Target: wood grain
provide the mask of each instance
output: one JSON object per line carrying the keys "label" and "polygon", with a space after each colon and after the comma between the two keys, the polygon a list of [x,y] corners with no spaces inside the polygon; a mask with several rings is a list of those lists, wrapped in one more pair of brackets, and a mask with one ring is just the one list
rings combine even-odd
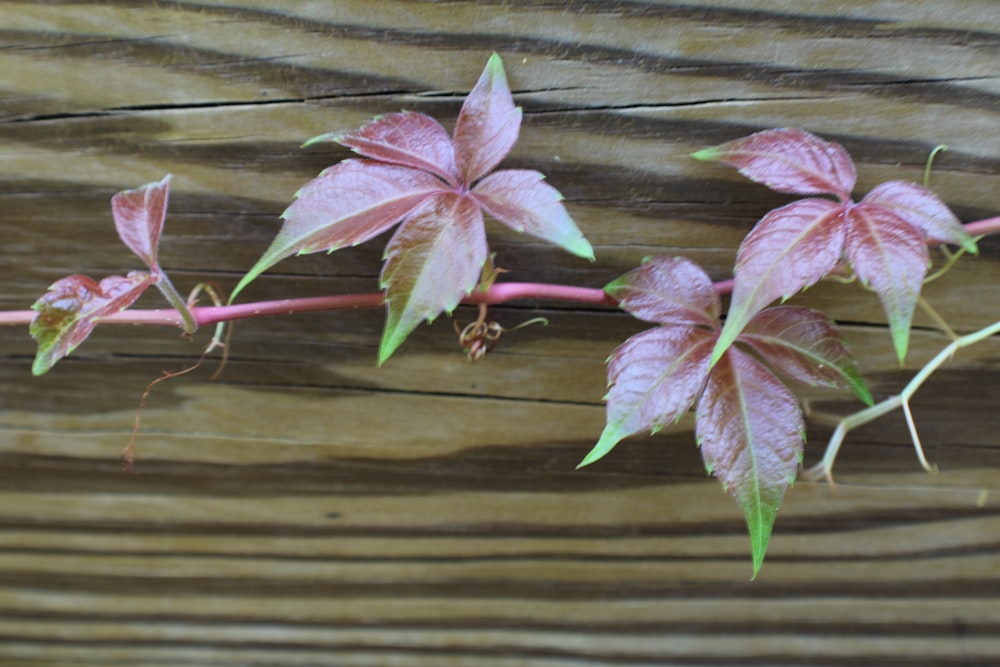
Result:
{"label": "wood grain", "polygon": [[[119,461],[145,383],[194,361],[204,341],[181,341],[175,331],[106,326],[45,378],[30,377],[31,343],[24,331],[5,330],[0,340],[0,664],[21,666],[513,665],[994,665],[1000,652],[1000,365],[1000,340],[964,351],[919,394],[913,408],[937,476],[916,467],[903,418],[893,414],[850,435],[839,465],[840,490],[799,482],[783,504],[765,569],[752,583],[743,518],[701,465],[688,420],[653,438],[632,438],[592,470],[573,470],[603,428],[604,358],[641,324],[613,311],[524,302],[492,310],[508,326],[541,314],[551,322],[512,333],[483,364],[467,364],[445,319],[418,330],[384,368],[374,367],[382,313],[343,312],[239,323],[222,380],[209,382],[210,368],[157,386],[143,414],[137,476],[122,473]],[[490,244],[511,279],[601,286],[650,254],[689,255],[716,277],[728,277],[738,242],[764,212],[788,200],[689,153],[769,126],[801,126],[844,144],[859,164],[859,193],[887,179],[917,179],[934,144],[950,146],[935,162],[932,185],[964,221],[998,215],[1000,183],[1000,6],[991,1],[822,3],[767,1],[257,2],[0,2],[0,308],[25,308],[61,275],[121,273],[135,261],[115,238],[108,202],[114,191],[175,174],[161,260],[180,288],[208,279],[230,289],[266,247],[297,188],[348,152],[328,144],[299,148],[306,139],[403,108],[432,114],[450,126],[491,50],[501,54],[526,122],[508,165],[541,169],[562,194],[599,258],[594,265],[489,225]],[[248,287],[246,299],[374,290],[384,239],[354,249],[286,260]],[[897,368],[878,302],[855,286],[821,285],[797,300],[838,317],[878,396],[897,392],[913,371]],[[973,330],[999,317],[1000,243],[986,238],[979,253],[927,288],[928,298],[958,330]],[[811,390],[808,462],[817,458],[836,418],[857,407],[841,396]],[[948,340],[918,319],[910,365],[929,359]]]}

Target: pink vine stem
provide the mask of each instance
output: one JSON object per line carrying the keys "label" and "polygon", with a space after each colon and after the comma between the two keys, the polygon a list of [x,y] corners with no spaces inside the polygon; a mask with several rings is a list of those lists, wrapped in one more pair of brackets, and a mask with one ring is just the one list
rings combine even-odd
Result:
{"label": "pink vine stem", "polygon": [[[197,307],[190,309],[198,326],[207,326],[221,322],[277,315],[381,307],[384,303],[384,295],[380,292],[277,300],[224,306]],[[487,291],[475,291],[461,303],[469,305],[495,305],[518,299],[548,300],[565,301],[589,305],[615,307],[617,303],[601,289],[552,284],[510,282],[495,284]],[[173,309],[128,310],[102,318],[101,323],[148,325],[183,326],[183,321],[178,311]],[[0,312],[0,325],[29,324],[35,313],[30,310]]]}
{"label": "pink vine stem", "polygon": [[[384,295],[380,293],[336,295],[258,302],[225,306],[197,307],[190,309],[198,326],[207,326],[221,322],[277,315],[381,307],[384,303]],[[601,289],[557,284],[511,282],[494,284],[486,291],[475,291],[461,302],[467,305],[496,305],[519,299],[571,302],[584,305],[616,307],[618,303]],[[183,327],[184,321],[176,309],[139,309],[124,311],[101,319],[102,323],[175,326]],[[973,238],[1000,232],[1000,216],[969,223],[963,226]],[[28,325],[36,313],[31,310],[0,311],[0,325]],[[731,279],[714,283],[716,291],[721,294],[731,293],[733,284]]]}
{"label": "pink vine stem", "polygon": [[[363,293],[255,302],[225,306],[195,307],[190,310],[199,327],[223,322],[277,315],[289,315],[301,313],[374,308],[384,305],[384,295],[380,293]],[[510,282],[494,284],[488,291],[475,291],[461,302],[466,305],[495,305],[521,299],[571,302],[584,305],[617,307],[617,302],[601,289],[555,284]],[[136,309],[120,312],[100,319],[101,323],[120,324],[175,326],[182,327],[184,323],[179,311],[172,309]],[[0,311],[0,326],[29,324],[35,313],[30,310]],[[716,282],[716,290],[722,295],[732,290],[732,280]]]}

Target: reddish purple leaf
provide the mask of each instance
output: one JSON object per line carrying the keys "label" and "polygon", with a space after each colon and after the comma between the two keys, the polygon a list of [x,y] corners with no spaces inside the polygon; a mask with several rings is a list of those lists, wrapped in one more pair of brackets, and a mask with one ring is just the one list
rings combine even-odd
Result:
{"label": "reddish purple leaf", "polygon": [[136,189],[120,192],[112,197],[112,211],[117,231],[122,241],[138,256],[142,259],[154,274],[162,273],[158,264],[157,253],[165,218],[171,177],[167,175],[161,181],[148,184]]}
{"label": "reddish purple leaf", "polygon": [[860,203],[850,208],[844,252],[859,278],[872,287],[879,297],[887,316],[894,344],[900,363],[904,361],[907,351],[910,325],[924,277],[929,266],[929,253],[921,232],[886,208],[865,203]]}
{"label": "reddish purple leaf", "polygon": [[256,277],[279,261],[292,255],[326,251],[331,252],[339,248],[359,244],[385,231],[405,217],[427,198],[442,191],[443,183],[436,177],[426,172],[370,160],[350,159],[329,168],[299,191],[296,199],[283,215],[285,221],[279,233],[265,253],[239,283],[233,293],[233,298]]}
{"label": "reddish purple leaf", "polygon": [[963,247],[969,252],[976,253],[977,249],[975,242],[962,226],[959,220],[941,200],[931,191],[919,185],[903,181],[888,181],[871,190],[860,202],[867,206],[878,206],[889,210],[912,226],[922,231],[929,243],[948,243]]}
{"label": "reddish purple leaf", "polygon": [[428,173],[372,160],[349,159],[323,171],[319,177],[308,183],[297,193],[296,199],[283,214],[285,223],[275,244],[285,237],[294,242],[295,253],[330,252],[343,247],[358,245],[381,233],[399,221],[425,199],[444,190],[442,182]]}
{"label": "reddish purple leaf", "polygon": [[620,307],[639,319],[660,324],[683,324],[708,327],[717,330],[721,306],[719,297],[710,279],[696,263],[684,257],[671,258],[656,257],[645,260],[641,266],[625,274],[605,287],[605,291],[619,303]]}
{"label": "reddish purple leaf", "polygon": [[708,363],[715,336],[712,331],[688,326],[663,326],[645,331],[632,337],[613,352],[608,367],[610,390],[607,396],[607,422],[600,440],[581,463],[581,467],[599,460],[625,437],[646,430],[654,432],[682,417],[690,408],[702,390],[709,370]]}
{"label": "reddish purple leaf", "polygon": [[806,131],[794,127],[764,131],[697,152],[693,155],[696,159],[721,161],[738,168],[743,175],[776,191],[797,194],[833,194],[843,202],[848,202],[856,180],[855,167],[849,155],[841,145],[825,141]]}
{"label": "reddish purple leaf", "polygon": [[706,467],[737,500],[745,515],[751,539],[754,576],[762,564],[778,507],[788,486],[793,482],[802,456],[804,437],[804,424],[797,400],[771,372],[751,356],[735,348],[730,348],[713,368],[696,410],[696,433]]}
{"label": "reddish purple leaf", "polygon": [[324,135],[368,158],[433,173],[453,187],[459,185],[459,178],[452,141],[446,131],[435,119],[423,114],[411,112],[385,114],[357,131],[336,135]]}
{"label": "reddish purple leaf", "polygon": [[594,260],[593,250],[567,212],[562,202],[563,198],[557,190],[544,182],[544,176],[537,171],[523,170],[501,170],[485,177],[473,188],[472,193],[485,212],[517,231],[526,233],[553,243],[579,256]]}
{"label": "reddish purple leaf", "polygon": [[481,211],[471,196],[447,192],[433,197],[404,222],[387,247],[380,285],[386,289],[387,315],[386,327],[379,353],[379,364],[383,363],[422,320],[431,321],[444,311],[451,312],[466,295],[477,285],[488,254]]}
{"label": "reddish purple leaf", "polygon": [[[739,347],[728,347],[713,368],[711,357],[719,336],[719,299],[708,276],[695,263],[683,258],[652,258],[604,288],[623,309],[641,319],[663,324],[629,339],[612,353],[608,367],[607,422],[600,439],[580,465],[587,465],[602,458],[625,437],[648,429],[654,431],[679,418],[697,401],[696,430],[707,466],[736,497],[745,512],[752,542],[755,575],[761,565],[779,503],[788,484],[794,478],[803,443],[803,421],[796,399],[764,364]],[[752,318],[737,341],[759,355],[764,361],[793,378],[805,382],[853,389],[864,401],[872,400],[833,324],[821,314],[801,308],[779,307],[762,311]]]}
{"label": "reddish purple leaf", "polygon": [[127,309],[154,281],[153,275],[145,272],[130,272],[127,277],[110,276],[97,283],[87,276],[73,275],[59,280],[31,307],[36,313],[30,326],[30,334],[38,343],[39,347],[32,370],[35,375],[43,375],[59,360],[69,354],[90,335],[100,318]]}
{"label": "reddish purple leaf", "polygon": [[828,274],[844,256],[860,278],[874,288],[884,306],[900,362],[905,358],[912,316],[929,259],[925,243],[953,243],[975,253],[976,244],[945,205],[931,191],[911,183],[892,181],[876,187],[857,205],[848,199],[855,180],[854,165],[842,147],[795,128],[766,131],[696,153],[695,158],[720,160],[738,167],[742,173],[777,190],[796,193],[832,193],[840,198],[841,204],[819,199],[806,199],[770,212],[744,240],[736,263],[732,304],[711,361],[715,364],[752,316],[777,297],[787,298]]}
{"label": "reddish purple leaf", "polygon": [[845,206],[825,199],[811,198],[794,202],[770,212],[759,222],[741,244],[734,271],[735,279],[731,304],[723,330],[713,356],[713,363],[733,341],[752,316],[777,298],[785,299],[812,285],[830,272],[841,258],[844,242]]}
{"label": "reddish purple leaf", "polygon": [[484,178],[510,151],[518,135],[521,113],[514,105],[499,56],[493,55],[463,106],[456,124],[454,143],[435,120],[418,113],[398,113],[382,117],[353,133],[324,135],[313,140],[337,140],[370,159],[348,160],[327,170],[300,191],[295,202],[284,212],[285,223],[273,243],[237,286],[230,300],[264,271],[289,255],[333,250],[366,241],[399,222],[405,222],[389,243],[382,274],[389,304],[388,322],[380,349],[381,364],[421,319],[431,319],[444,310],[450,310],[476,283],[487,254],[481,213],[485,210],[509,226],[557,244],[578,255],[593,259],[592,249],[566,211],[558,192],[543,182],[538,172],[506,171]]}
{"label": "reddish purple leaf", "polygon": [[500,57],[495,52],[490,58],[479,80],[464,102],[456,123],[454,138],[457,166],[465,184],[470,185],[493,169],[509,154],[518,137],[521,120],[521,109],[515,106]]}
{"label": "reddish purple leaf", "polygon": [[872,405],[872,398],[859,372],[856,364],[834,323],[825,314],[809,309],[787,306],[779,306],[763,310],[751,319],[737,340],[747,344],[774,369],[799,382],[809,385],[835,387],[852,391],[867,404]]}

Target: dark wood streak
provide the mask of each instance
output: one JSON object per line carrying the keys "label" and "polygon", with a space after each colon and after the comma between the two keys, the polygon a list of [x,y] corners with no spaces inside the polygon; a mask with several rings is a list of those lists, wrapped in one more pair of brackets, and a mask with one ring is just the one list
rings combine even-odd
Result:
{"label": "dark wood streak", "polygon": [[[411,527],[403,525],[348,525],[337,523],[341,516],[333,511],[324,525],[285,523],[279,525],[263,524],[228,524],[222,521],[207,523],[162,522],[154,525],[130,522],[112,518],[99,523],[52,521],[41,524],[28,518],[0,517],[0,529],[9,532],[47,532],[56,530],[82,535],[114,535],[136,537],[151,535],[213,536],[222,537],[272,537],[314,539],[352,538],[425,539],[462,538],[500,541],[512,539],[538,540],[537,547],[543,548],[546,540],[558,539],[581,540],[619,540],[652,538],[742,536],[746,528],[739,518],[700,522],[696,524],[630,522],[612,526],[553,526],[536,523],[470,523],[457,520],[446,525]],[[870,530],[889,524],[899,527],[929,528],[941,522],[979,520],[986,525],[998,515],[994,512],[979,510],[908,510],[904,509],[823,515],[822,521],[792,517],[777,527],[777,534],[798,535],[834,535]],[[906,550],[893,552],[887,555],[834,557],[826,555],[784,557],[777,553],[772,560],[824,562],[837,561],[874,562],[887,559],[934,559],[970,553],[970,547],[964,544],[961,552],[949,549],[915,552]],[[706,558],[707,554],[686,557],[661,554],[622,558],[640,561],[650,559],[661,561]],[[532,552],[532,559],[560,558],[559,553],[547,552],[548,556]],[[977,549],[976,553],[993,554],[996,547],[992,543]],[[724,555],[718,552],[710,557],[740,560],[743,554]],[[371,556],[372,562],[386,561],[386,556]],[[308,489],[294,495],[307,498],[311,495]],[[222,491],[216,497],[232,497]],[[453,556],[464,560],[469,556]],[[171,496],[169,488],[164,496]]]}
{"label": "dark wood streak", "polygon": [[[588,632],[613,635],[624,631],[633,636],[675,634],[726,635],[735,632],[767,632],[769,627],[765,623],[716,621],[708,623],[696,622],[653,623],[631,622],[627,626],[610,619],[606,621],[574,625],[564,622],[543,621],[529,624],[519,620],[499,617],[452,618],[447,624],[414,617],[398,621],[376,623],[361,621],[341,621],[336,624],[337,629],[366,629],[403,630],[407,628],[465,630],[487,628],[514,630],[528,630],[563,631],[577,627]],[[915,623],[903,626],[889,622],[877,623],[832,623],[821,627],[814,623],[802,622],[790,622],[783,627],[787,633],[807,633],[820,631],[832,635],[853,634],[861,636],[953,636],[960,631],[972,636],[987,636],[997,631],[997,625],[984,623],[962,629]],[[17,619],[35,619],[57,623],[77,621],[106,622],[131,622],[147,624],[163,624],[183,622],[191,619],[184,616],[168,614],[154,614],[130,616],[115,614],[96,614],[86,617],[55,611],[46,616],[26,614],[16,610],[0,610],[0,615]],[[283,619],[278,616],[259,618],[240,616],[224,616],[201,621],[208,626],[224,626],[228,624],[260,622],[282,624]],[[295,625],[306,628],[329,628],[331,624],[302,619]]]}
{"label": "dark wood streak", "polygon": [[[776,67],[755,63],[724,63],[640,54],[634,50],[609,48],[594,44],[573,44],[553,40],[531,39],[515,35],[452,32],[431,33],[394,29],[379,29],[291,18],[280,13],[177,3],[163,3],[190,11],[262,22],[291,29],[319,31],[333,39],[361,39],[369,41],[460,49],[489,47],[494,44],[511,54],[521,52],[589,62],[627,63],[629,68],[655,72],[752,80],[780,84],[786,80],[794,87],[828,90],[843,86],[870,87],[882,94],[895,84],[916,84],[892,91],[922,102],[941,102],[995,108],[998,97],[983,91],[972,91],[959,86],[931,81],[906,81],[896,77],[858,70],[827,70],[809,73],[797,69]],[[685,19],[738,27],[752,25],[759,29],[775,28],[795,31],[815,37],[844,37],[866,39],[876,36],[964,45],[973,42],[978,48],[1000,48],[1000,35],[994,32],[970,31],[886,29],[882,22],[828,17],[819,18],[790,13],[697,8],[644,7],[637,3],[608,4],[603,2],[564,5],[560,3],[529,3],[527,7],[565,9],[581,14],[597,10],[650,19]],[[183,67],[189,63],[201,68],[212,66],[211,55],[204,50],[186,49],[181,52],[191,57],[171,64]],[[127,49],[123,55],[132,55],[131,48],[138,45],[141,50],[160,48],[156,42],[130,41],[110,44]],[[503,3],[521,9],[522,3]],[[171,59],[177,54],[177,48],[171,48]],[[154,62],[160,60],[150,53]],[[109,46],[104,41],[97,46]],[[254,67],[255,77],[260,68]]]}

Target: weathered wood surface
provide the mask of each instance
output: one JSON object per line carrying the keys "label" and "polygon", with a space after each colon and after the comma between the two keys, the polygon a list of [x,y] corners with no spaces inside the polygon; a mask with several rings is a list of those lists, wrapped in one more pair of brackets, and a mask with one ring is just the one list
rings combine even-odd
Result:
{"label": "weathered wood surface", "polygon": [[[617,313],[521,303],[494,310],[506,325],[543,313],[552,325],[518,331],[481,365],[467,365],[445,320],[420,330],[383,369],[374,368],[381,312],[339,313],[240,323],[222,380],[210,384],[207,371],[158,386],[144,415],[137,476],[122,473],[118,462],[142,388],[163,369],[180,369],[200,351],[172,331],[106,327],[44,379],[30,377],[31,342],[23,331],[0,330],[0,664],[19,665],[749,665],[994,665],[1000,657],[1000,340],[966,351],[922,392],[913,408],[940,476],[916,468],[901,416],[890,416],[850,436],[840,464],[840,495],[819,484],[799,483],[784,503],[764,571],[752,584],[743,522],[735,506],[704,473],[687,423],[654,438],[630,440],[592,470],[572,470],[602,429],[605,356],[640,325]],[[768,127],[798,125],[844,143],[860,164],[859,192],[889,178],[917,178],[931,146],[950,145],[936,163],[932,185],[965,221],[997,214],[1000,207],[1000,5],[992,1],[823,3],[773,2],[209,2],[0,2],[0,308],[24,308],[62,274],[120,272],[136,262],[115,240],[107,200],[117,190],[175,174],[162,260],[180,287],[210,279],[230,289],[266,246],[296,188],[347,152],[328,145],[299,149],[309,136],[356,126],[373,115],[408,107],[451,121],[491,50],[501,52],[526,123],[510,164],[539,168],[559,190],[598,254],[594,265],[492,227],[490,240],[510,278],[600,286],[651,253],[689,254],[720,279],[728,273],[738,241],[762,213],[786,200],[720,167],[686,158],[696,149]],[[334,255],[288,259],[251,286],[247,299],[373,290],[382,240]],[[801,299],[840,317],[878,395],[896,391],[911,373],[896,369],[875,299],[852,287],[822,285]],[[980,253],[927,290],[955,328],[971,330],[999,317],[1000,245],[987,239]],[[833,416],[855,407],[839,396],[814,395],[808,460],[817,458]],[[946,342],[940,334],[917,330],[912,362],[926,359]]]}

